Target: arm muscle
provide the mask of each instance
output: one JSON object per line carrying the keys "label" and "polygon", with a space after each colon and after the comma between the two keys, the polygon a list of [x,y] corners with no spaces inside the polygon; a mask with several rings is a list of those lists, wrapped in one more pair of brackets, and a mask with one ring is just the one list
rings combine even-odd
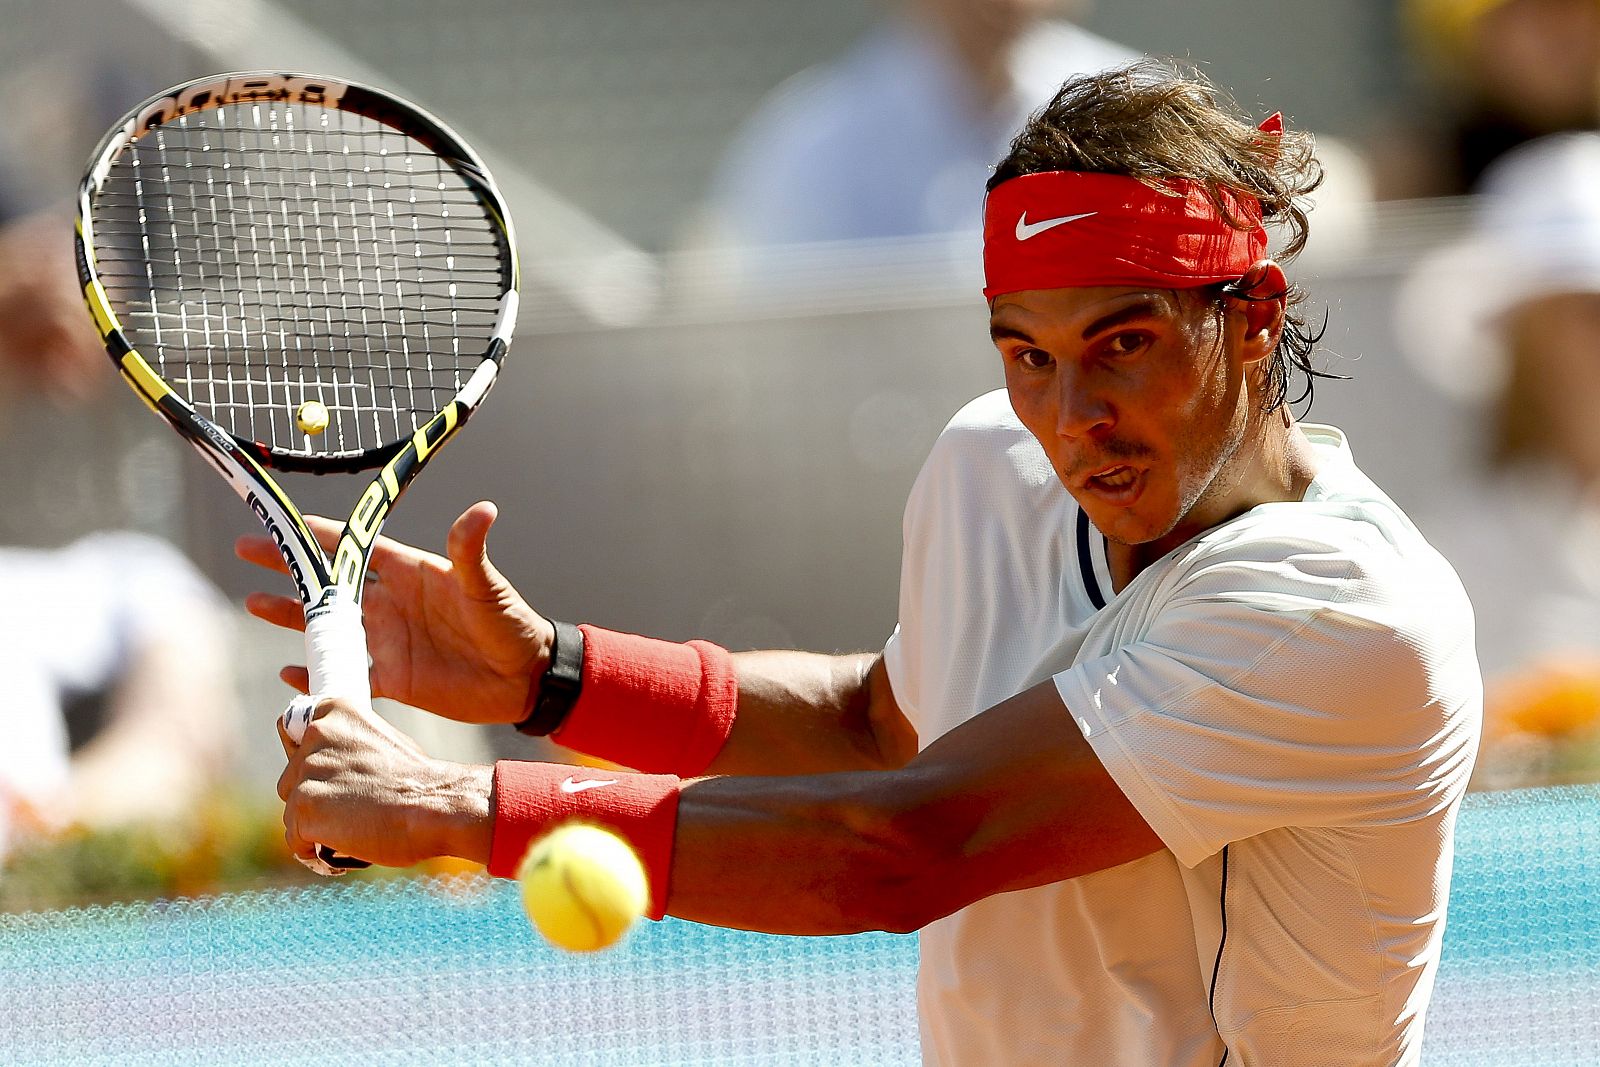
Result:
{"label": "arm muscle", "polygon": [[872,929],[911,930],[988,895],[1058,881],[1128,862],[1160,849],[1161,843],[1104,770],[1048,681],[993,708],[941,738],[899,770],[780,779],[726,778],[690,782],[682,796],[671,896],[672,913],[701,922],[781,933],[832,934]]}
{"label": "arm muscle", "polygon": [[707,772],[716,775],[793,775],[902,766],[916,751],[916,734],[895,701],[881,657],[871,654],[833,656],[791,651],[740,652],[734,656],[739,688],[739,708],[729,740]]}

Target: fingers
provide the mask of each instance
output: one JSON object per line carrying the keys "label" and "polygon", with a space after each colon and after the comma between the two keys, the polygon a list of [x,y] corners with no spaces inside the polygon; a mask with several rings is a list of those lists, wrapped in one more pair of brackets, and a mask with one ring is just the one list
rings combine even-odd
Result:
{"label": "fingers", "polygon": [[504,580],[488,558],[487,549],[488,534],[498,515],[497,505],[488,501],[481,501],[472,505],[453,523],[447,538],[447,554],[466,592],[475,597],[485,598],[497,595],[504,586]]}
{"label": "fingers", "polygon": [[269,538],[263,535],[245,535],[237,538],[234,545],[234,550],[236,557],[246,562],[280,573],[287,573],[288,568],[275,543]]}
{"label": "fingers", "polygon": [[286,597],[257,592],[246,595],[243,605],[249,614],[280,627],[300,631],[305,629],[304,609],[297,598]]}
{"label": "fingers", "polygon": [[363,708],[335,698],[318,699],[299,745],[293,744],[280,719],[280,740],[289,756],[276,788],[284,807],[285,840],[298,858],[313,860],[320,842],[345,856],[359,856],[402,866],[415,861],[417,848],[407,837],[408,816],[401,784],[421,780],[428,796],[440,774],[433,771],[433,763],[415,743]]}
{"label": "fingers", "polygon": [[[253,534],[237,537],[234,547],[236,556],[242,560],[281,573],[287,573],[287,567],[275,542],[264,535]],[[304,519],[324,552],[335,550],[342,527],[338,522],[322,516],[310,515]]]}
{"label": "fingers", "polygon": [[286,808],[285,829],[284,836],[286,845],[293,856],[304,865],[315,870],[314,863],[316,856],[315,845],[306,841],[297,834],[290,819],[288,818]]}
{"label": "fingers", "polygon": [[299,804],[291,799],[296,789],[300,787],[306,772],[303,756],[298,755],[299,747],[291,738],[285,727],[284,720],[281,715],[277,721],[277,731],[287,759],[286,764],[276,783],[276,792],[284,806],[283,820],[285,842],[290,852],[303,863],[308,863],[315,858],[316,843],[302,834],[299,829],[300,819]]}

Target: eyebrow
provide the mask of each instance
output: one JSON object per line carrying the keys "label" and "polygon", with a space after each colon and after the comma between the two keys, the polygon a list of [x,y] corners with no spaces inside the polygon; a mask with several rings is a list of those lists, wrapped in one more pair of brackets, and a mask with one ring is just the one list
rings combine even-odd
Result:
{"label": "eyebrow", "polygon": [[1154,297],[1146,297],[1097,319],[1084,329],[1081,336],[1086,340],[1112,327],[1131,321],[1160,316],[1165,309],[1161,300]]}
{"label": "eyebrow", "polygon": [[990,336],[993,341],[1008,339],[1015,340],[1030,344],[1035,343],[1033,337],[1020,329],[1006,326],[991,324],[990,329]]}
{"label": "eyebrow", "polygon": [[[1110,328],[1130,321],[1161,316],[1165,309],[1163,301],[1154,295],[1145,297],[1095,320],[1084,329],[1081,336],[1086,340]],[[1010,339],[1032,344],[1037,343],[1032,335],[1021,329],[1015,327],[991,323],[990,334],[992,340]]]}

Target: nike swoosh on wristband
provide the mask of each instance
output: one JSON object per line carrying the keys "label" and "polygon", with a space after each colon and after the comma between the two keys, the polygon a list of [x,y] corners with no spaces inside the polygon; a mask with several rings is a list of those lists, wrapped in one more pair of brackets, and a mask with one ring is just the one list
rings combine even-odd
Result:
{"label": "nike swoosh on wristband", "polygon": [[1094,211],[1049,219],[1029,224],[1026,219],[1026,210],[1018,218],[1015,231],[1016,241],[1025,241],[1052,228],[1098,214]]}
{"label": "nike swoosh on wristband", "polygon": [[559,786],[560,790],[565,793],[574,794],[591,789],[604,787],[617,784],[618,780],[586,780],[580,781],[569,775]]}

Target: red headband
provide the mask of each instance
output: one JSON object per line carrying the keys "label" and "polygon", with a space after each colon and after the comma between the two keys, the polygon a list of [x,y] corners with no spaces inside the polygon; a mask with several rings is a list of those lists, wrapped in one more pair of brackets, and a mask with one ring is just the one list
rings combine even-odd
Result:
{"label": "red headband", "polygon": [[[1246,228],[1238,229],[1212,205],[1200,183],[1186,179],[1166,179],[1157,188],[1126,175],[1057,171],[1029,174],[1006,181],[988,193],[985,206],[984,256],[987,298],[1023,290],[1089,286],[1153,285],[1164,288],[1188,288],[1240,278],[1264,255],[1268,244],[1258,199],[1221,190],[1229,214]],[[1259,127],[1269,135],[1282,132],[1281,118],[1275,114]]]}

